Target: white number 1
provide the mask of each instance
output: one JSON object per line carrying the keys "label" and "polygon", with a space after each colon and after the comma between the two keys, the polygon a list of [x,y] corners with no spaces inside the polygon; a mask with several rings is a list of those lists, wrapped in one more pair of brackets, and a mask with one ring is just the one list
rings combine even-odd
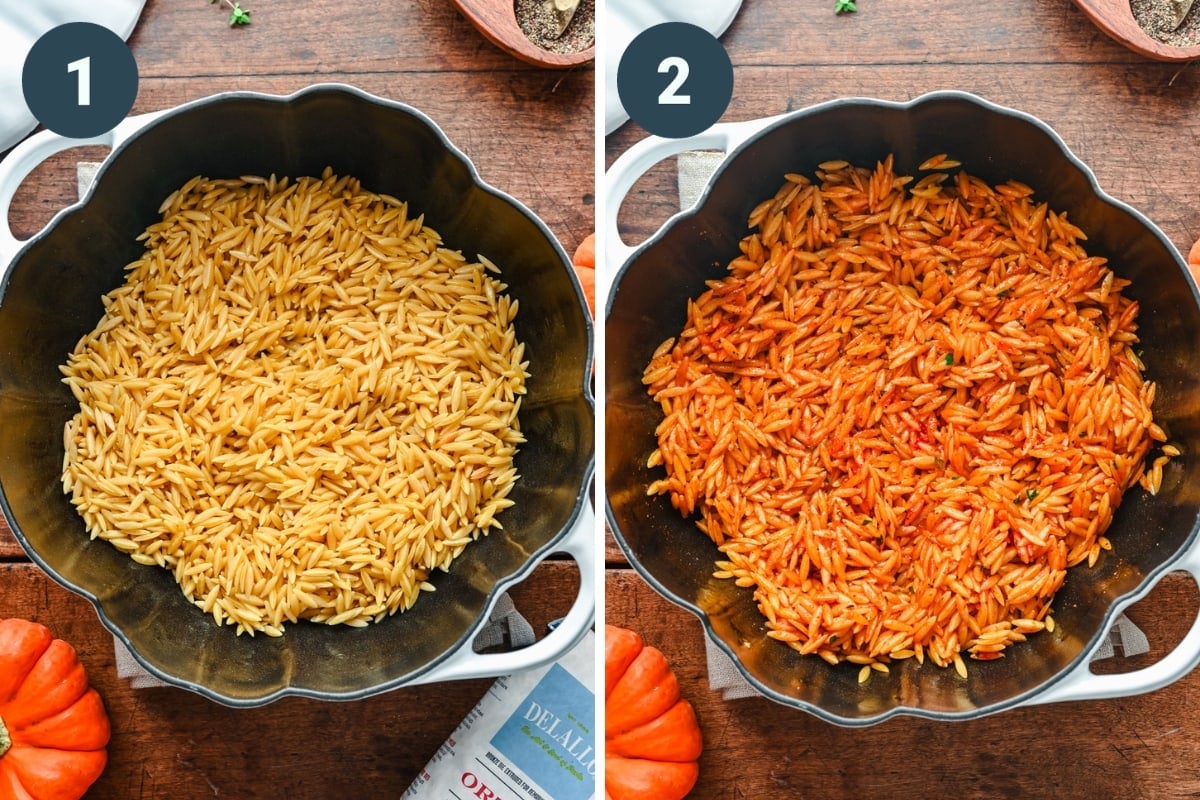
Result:
{"label": "white number 1", "polygon": [[67,73],[78,72],[78,105],[83,106],[90,106],[90,57],[85,57],[68,63],[67,68]]}
{"label": "white number 1", "polygon": [[689,105],[691,101],[690,95],[677,93],[687,80],[690,70],[688,62],[680,56],[671,56],[661,60],[657,71],[661,74],[674,71],[674,76],[658,97],[659,105]]}

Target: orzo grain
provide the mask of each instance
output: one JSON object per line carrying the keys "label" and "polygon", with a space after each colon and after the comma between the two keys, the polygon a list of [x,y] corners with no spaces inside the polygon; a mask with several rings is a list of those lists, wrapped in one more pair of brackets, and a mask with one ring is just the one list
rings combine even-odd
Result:
{"label": "orzo grain", "polygon": [[105,316],[78,344],[62,371],[81,408],[65,428],[64,486],[92,536],[107,540],[137,561],[171,569],[184,594],[220,622],[279,636],[287,623],[302,620],[359,626],[413,605],[434,568],[446,568],[470,541],[496,527],[516,478],[513,458],[521,438],[517,417],[528,369],[512,326],[518,308],[488,260],[467,261],[397,199],[364,191],[356,180],[324,171],[322,178],[213,180],[196,177],[165,200],[161,220],[146,230],[144,255],[128,267],[127,281],[104,297]]}
{"label": "orzo grain", "polygon": [[[1084,234],[1015,181],[993,186],[965,173],[934,172],[918,180],[894,175],[891,157],[872,170],[832,161],[819,166],[816,181],[790,173],[778,193],[755,208],[730,273],[688,304],[687,323],[677,338],[662,343],[645,369],[644,382],[665,413],[649,463],[666,471],[648,490],[665,496],[720,546],[716,575],[751,587],[773,638],[834,663],[876,664],[912,657],[965,673],[964,652],[979,660],[998,658],[1006,646],[1053,624],[1047,612],[1070,566],[1095,560],[1110,545],[1104,534],[1125,490],[1137,483],[1155,493],[1172,445],[1145,470],[1152,443],[1167,438],[1150,415],[1154,394],[1135,349],[1137,304],[1122,293],[1128,283],[1083,249]],[[943,169],[959,165],[939,154],[924,164]]]}

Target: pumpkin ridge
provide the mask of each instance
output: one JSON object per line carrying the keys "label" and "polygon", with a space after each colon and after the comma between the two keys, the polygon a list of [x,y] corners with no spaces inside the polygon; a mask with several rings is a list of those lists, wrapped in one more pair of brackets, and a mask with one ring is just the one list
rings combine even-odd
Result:
{"label": "pumpkin ridge", "polygon": [[38,721],[59,713],[68,708],[86,693],[89,683],[83,663],[76,662],[67,668],[65,672],[48,683],[36,681],[31,673],[31,680],[25,684],[14,700],[9,705],[5,716],[11,728],[19,730]]}
{"label": "pumpkin ridge", "polygon": [[24,619],[0,619],[0,797],[9,800],[76,800],[84,795],[107,765],[107,746],[112,731],[100,693],[89,685],[86,670],[72,645],[57,638],[44,626]]}
{"label": "pumpkin ridge", "polygon": [[20,687],[54,640],[52,633],[43,625],[19,618],[0,619],[0,715],[8,703],[12,701]]}
{"label": "pumpkin ridge", "polygon": [[607,753],[628,758],[641,758],[655,761],[684,762],[696,761],[702,753],[702,740],[694,710],[689,701],[681,698],[667,711],[642,725],[611,737],[607,742]]}
{"label": "pumpkin ridge", "polygon": [[606,717],[606,734],[610,736],[632,729],[669,710],[679,698],[679,689],[677,679],[665,657],[656,647],[644,647],[617,682],[607,700]]}
{"label": "pumpkin ridge", "polygon": [[68,707],[57,713],[31,722],[16,729],[14,733],[21,744],[71,751],[100,749],[108,744],[111,733],[109,720],[100,695],[94,688],[89,688],[84,694]]}
{"label": "pumpkin ridge", "polygon": [[606,624],[605,637],[605,674],[606,686],[605,695],[606,699],[612,692],[616,684],[636,657],[644,647],[644,643],[639,634],[628,629]]}
{"label": "pumpkin ridge", "polygon": [[34,797],[81,798],[104,770],[107,762],[106,750],[70,751],[19,745],[9,750],[5,760],[23,787]]}
{"label": "pumpkin ridge", "polygon": [[678,679],[664,654],[656,648],[646,645],[639,634],[620,627],[607,625],[605,646],[606,691],[605,706],[605,800],[680,800],[691,791],[699,776],[699,759],[703,749],[702,735],[694,709],[689,701],[681,697]]}

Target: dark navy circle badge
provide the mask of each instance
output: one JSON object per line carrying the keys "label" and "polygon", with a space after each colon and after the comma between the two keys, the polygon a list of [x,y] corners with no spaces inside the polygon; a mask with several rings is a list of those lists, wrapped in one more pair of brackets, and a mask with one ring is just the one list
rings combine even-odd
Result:
{"label": "dark navy circle badge", "polygon": [[36,41],[25,59],[22,75],[22,90],[29,109],[42,125],[61,136],[84,139],[104,134],[116,126],[130,112],[137,94],[138,74],[136,63],[130,49],[120,36],[105,27],[90,22],[72,22],[53,28]]}
{"label": "dark navy circle badge", "polygon": [[622,55],[618,65],[617,82],[618,97],[631,119],[652,134],[669,138],[682,138],[700,133],[719,120],[732,98],[733,70],[729,56],[718,39],[702,28],[688,23],[670,22],[653,26],[635,37]]}

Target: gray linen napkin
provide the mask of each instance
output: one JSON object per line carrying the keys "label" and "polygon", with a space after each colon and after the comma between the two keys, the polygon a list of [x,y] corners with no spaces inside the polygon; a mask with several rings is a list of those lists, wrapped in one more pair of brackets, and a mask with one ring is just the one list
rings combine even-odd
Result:
{"label": "gray linen napkin", "polygon": [[[726,154],[718,151],[691,151],[680,154],[677,159],[679,204],[682,211],[694,206],[712,174],[720,164]],[[730,658],[706,636],[705,640],[710,689],[720,692],[725,700],[757,696],[758,692],[746,680]],[[1125,658],[1148,652],[1149,644],[1145,634],[1125,616],[1121,615],[1116,620],[1106,639],[1092,660],[1111,658],[1118,649]]]}

